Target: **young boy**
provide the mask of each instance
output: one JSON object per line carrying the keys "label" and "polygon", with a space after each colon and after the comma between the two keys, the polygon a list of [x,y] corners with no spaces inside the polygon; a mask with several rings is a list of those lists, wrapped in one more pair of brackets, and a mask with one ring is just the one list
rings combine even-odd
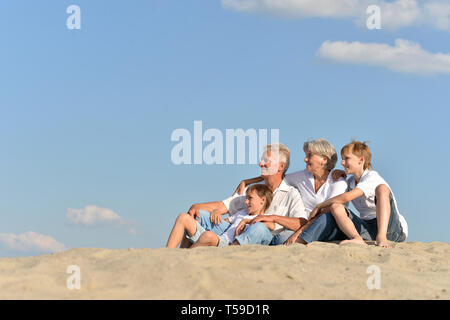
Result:
{"label": "young boy", "polygon": [[[376,240],[376,245],[385,248],[391,248],[387,240],[398,242],[405,241],[408,233],[408,227],[405,219],[398,211],[396,200],[391,189],[384,179],[372,168],[370,148],[364,143],[357,141],[353,141],[341,149],[342,164],[346,173],[352,175],[348,180],[348,188],[346,192],[319,204],[310,214],[310,222],[324,208],[329,207],[338,227],[349,239],[341,242],[341,244],[350,242],[367,245],[364,240]],[[351,201],[360,214],[359,218],[343,205]],[[298,230],[296,234],[297,238],[303,230]]]}
{"label": "young boy", "polygon": [[[191,237],[187,237],[194,243],[191,248],[202,246],[226,246],[232,244],[236,236],[243,232],[252,219],[259,215],[264,214],[271,204],[273,197],[271,190],[265,184],[257,184],[249,187],[246,192],[246,199],[245,203],[247,208],[240,211],[224,220],[230,224],[220,236],[211,231],[207,231],[197,222],[197,232]],[[275,229],[275,224],[272,222],[262,222],[271,230]]]}

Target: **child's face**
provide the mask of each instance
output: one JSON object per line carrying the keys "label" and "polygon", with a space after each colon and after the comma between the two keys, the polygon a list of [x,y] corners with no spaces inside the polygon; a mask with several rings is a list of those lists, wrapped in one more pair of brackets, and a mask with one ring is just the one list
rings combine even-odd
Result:
{"label": "child's face", "polygon": [[265,198],[263,197],[264,198],[259,197],[257,193],[254,191],[246,194],[246,199],[245,203],[248,209],[249,214],[252,215],[256,214],[261,213],[265,203]]}
{"label": "child's face", "polygon": [[344,168],[346,173],[349,174],[353,174],[355,173],[363,170],[364,163],[364,159],[355,155],[351,152],[347,151],[341,154],[342,160],[341,164]]}

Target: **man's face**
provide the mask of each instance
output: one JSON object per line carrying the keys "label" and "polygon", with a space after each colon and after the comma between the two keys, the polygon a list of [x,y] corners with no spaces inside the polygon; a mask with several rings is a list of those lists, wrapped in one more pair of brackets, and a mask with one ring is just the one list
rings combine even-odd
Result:
{"label": "man's face", "polygon": [[264,176],[268,176],[276,174],[279,170],[280,168],[279,157],[279,153],[277,152],[272,152],[271,150],[267,150],[263,155],[259,164],[261,168],[261,175]]}

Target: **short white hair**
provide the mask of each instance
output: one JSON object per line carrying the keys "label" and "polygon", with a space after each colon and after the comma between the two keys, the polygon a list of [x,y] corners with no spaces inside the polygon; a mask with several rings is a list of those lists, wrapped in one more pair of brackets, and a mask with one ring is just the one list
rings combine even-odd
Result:
{"label": "short white hair", "polygon": [[330,142],[322,138],[318,138],[318,139],[306,141],[303,146],[304,153],[310,152],[317,155],[326,157],[328,160],[326,165],[326,169],[330,171],[335,168],[337,161],[337,154],[335,149]]}
{"label": "short white hair", "polygon": [[285,163],[285,167],[283,173],[284,174],[286,173],[289,167],[290,163],[290,149],[285,145],[281,143],[272,143],[274,144],[269,144],[264,147],[264,153],[267,153],[267,151],[275,150],[278,151],[279,155],[279,162],[284,163]]}

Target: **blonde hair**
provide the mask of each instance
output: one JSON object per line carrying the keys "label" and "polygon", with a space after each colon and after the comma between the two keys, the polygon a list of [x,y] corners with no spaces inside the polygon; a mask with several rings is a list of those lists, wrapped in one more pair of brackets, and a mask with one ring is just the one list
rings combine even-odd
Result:
{"label": "blonde hair", "polygon": [[254,184],[256,185],[252,185],[247,188],[246,193],[247,195],[253,191],[255,191],[257,195],[261,198],[265,197],[265,203],[263,209],[264,214],[269,207],[273,199],[273,194],[269,187],[267,185],[263,184]]}
{"label": "blonde hair", "polygon": [[281,143],[272,143],[274,144],[269,144],[264,147],[264,152],[270,151],[273,150],[277,150],[279,154],[279,162],[281,162],[285,163],[285,167],[283,173],[284,176],[289,167],[290,163],[290,149],[285,145]]}
{"label": "blonde hair", "polygon": [[368,141],[362,142],[353,140],[353,141],[344,146],[341,150],[341,155],[345,152],[350,152],[353,154],[358,157],[363,157],[364,161],[364,167],[363,165],[364,170],[368,169],[372,169],[373,167],[371,163],[371,153],[370,149],[367,145]]}
{"label": "blonde hair", "polygon": [[326,157],[327,159],[326,169],[330,171],[334,168],[337,162],[337,154],[335,149],[330,142],[322,138],[318,138],[318,139],[306,141],[303,146],[303,151],[306,153],[310,152],[317,155]]}

